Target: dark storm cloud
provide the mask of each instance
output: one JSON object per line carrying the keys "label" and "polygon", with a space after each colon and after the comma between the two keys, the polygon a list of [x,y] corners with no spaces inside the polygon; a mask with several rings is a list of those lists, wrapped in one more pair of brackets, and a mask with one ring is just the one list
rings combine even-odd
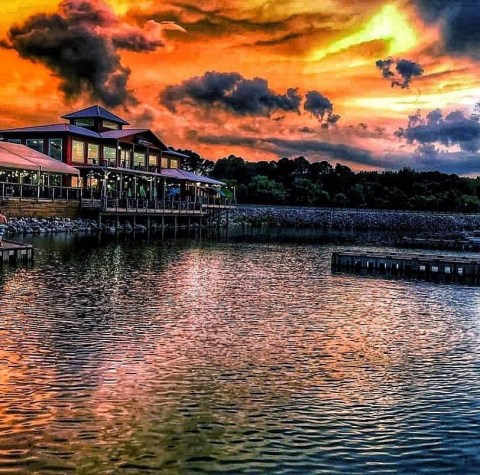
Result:
{"label": "dark storm cloud", "polygon": [[461,152],[451,153],[441,153],[433,147],[426,144],[418,147],[416,153],[390,154],[374,154],[368,151],[342,144],[334,144],[317,140],[292,140],[274,137],[260,139],[251,137],[231,136],[198,136],[198,142],[213,145],[236,146],[242,146],[277,154],[279,156],[292,156],[303,155],[311,161],[320,160],[333,160],[341,162],[349,162],[355,164],[359,167],[366,166],[389,170],[397,170],[407,166],[420,171],[427,171],[436,170],[446,173],[454,173],[462,175],[480,173],[480,162],[477,154]]}
{"label": "dark storm cloud", "polygon": [[441,122],[443,115],[442,111],[438,108],[428,113],[426,117],[427,125],[429,126],[433,126],[437,125]]}
{"label": "dark storm cloud", "polygon": [[197,139],[202,143],[213,145],[220,145],[252,147],[275,153],[280,156],[298,154],[307,154],[327,156],[330,158],[348,161],[366,165],[377,166],[384,166],[384,161],[374,156],[368,151],[342,144],[334,144],[317,140],[293,140],[274,137],[264,138],[258,138],[235,136],[201,136]]}
{"label": "dark storm cloud", "polygon": [[317,91],[309,91],[306,95],[306,99],[304,105],[304,109],[309,112],[323,124],[321,125],[325,128],[336,123],[340,119],[339,115],[333,113],[333,105],[330,100]]}
{"label": "dark storm cloud", "polygon": [[202,107],[217,106],[240,116],[269,116],[273,111],[299,112],[299,107],[302,99],[297,90],[292,88],[288,89],[286,94],[280,95],[268,88],[268,82],[263,78],[246,79],[238,73],[229,73],[207,72],[203,76],[187,79],[180,84],[166,87],[159,96],[160,102],[170,110],[175,111],[177,105],[181,103],[201,106]]}
{"label": "dark storm cloud", "polygon": [[43,63],[61,79],[60,88],[68,99],[87,91],[93,99],[97,99],[112,107],[122,104],[136,102],[127,86],[130,70],[121,64],[117,49],[125,49],[135,51],[151,51],[163,45],[159,35],[160,25],[152,21],[143,29],[121,23],[111,8],[103,0],[65,0],[59,4],[59,12],[51,14],[37,14],[30,17],[22,24],[13,26],[8,30],[7,40],[2,42],[2,46],[16,50],[22,58]]}
{"label": "dark storm cloud", "polygon": [[480,46],[480,6],[478,0],[413,0],[413,1],[424,20],[430,23],[439,25],[442,31],[443,45],[447,52],[455,54],[466,54],[478,59],[480,55],[478,47]]}
{"label": "dark storm cloud", "polygon": [[459,110],[450,113],[444,118],[440,109],[436,109],[428,114],[424,120],[419,113],[410,116],[407,128],[397,130],[397,136],[407,139],[408,143],[431,144],[437,143],[448,147],[458,145],[462,151],[469,152],[475,152],[480,150],[480,124],[475,116],[467,117]]}
{"label": "dark storm cloud", "polygon": [[[376,67],[382,72],[382,76],[390,81],[392,87],[397,86],[401,87],[402,89],[409,88],[411,82],[414,77],[420,77],[423,73],[423,68],[418,64],[412,61],[404,59],[399,59],[395,60],[391,58],[384,60],[376,60]],[[391,70],[394,65],[395,67],[395,72]]]}

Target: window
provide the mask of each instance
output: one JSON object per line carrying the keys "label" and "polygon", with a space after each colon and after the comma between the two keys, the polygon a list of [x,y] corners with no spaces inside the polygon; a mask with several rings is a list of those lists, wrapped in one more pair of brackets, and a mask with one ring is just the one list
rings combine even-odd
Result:
{"label": "window", "polygon": [[50,177],[49,185],[52,186],[60,186],[61,184],[61,176],[56,174],[55,175],[51,174]]}
{"label": "window", "polygon": [[119,124],[111,121],[104,120],[103,122],[103,126],[104,128],[116,130],[119,129]]}
{"label": "window", "polygon": [[134,166],[137,167],[144,167],[145,165],[145,153],[134,152]]}
{"label": "window", "polygon": [[63,140],[61,139],[49,139],[48,146],[48,155],[53,158],[59,161],[62,161],[63,144]]}
{"label": "window", "polygon": [[162,158],[161,161],[161,167],[164,168],[168,168],[168,158]]}
{"label": "window", "polygon": [[170,167],[173,168],[179,168],[179,160],[177,159],[170,159]]}
{"label": "window", "polygon": [[158,156],[153,154],[150,154],[149,157],[149,166],[151,166],[156,167],[158,164]]}
{"label": "window", "polygon": [[124,168],[130,168],[131,165],[130,160],[130,151],[125,149],[121,149],[120,154],[120,166]]}
{"label": "window", "polygon": [[8,141],[6,142],[20,144],[22,143],[21,139],[11,138],[10,138],[6,140]]}
{"label": "window", "polygon": [[85,146],[84,142],[73,140],[72,143],[72,162],[80,163],[84,164],[84,156]]}
{"label": "window", "polygon": [[27,139],[26,142],[26,144],[28,147],[43,153],[43,139]]}
{"label": "window", "polygon": [[94,119],[92,118],[82,118],[80,119],[76,119],[75,121],[75,125],[82,127],[93,127],[94,125]]}
{"label": "window", "polygon": [[90,144],[89,142],[88,146],[87,163],[88,164],[98,165],[99,163],[99,146],[96,144]]}
{"label": "window", "polygon": [[105,163],[109,166],[116,166],[116,148],[112,147],[103,146],[103,156]]}

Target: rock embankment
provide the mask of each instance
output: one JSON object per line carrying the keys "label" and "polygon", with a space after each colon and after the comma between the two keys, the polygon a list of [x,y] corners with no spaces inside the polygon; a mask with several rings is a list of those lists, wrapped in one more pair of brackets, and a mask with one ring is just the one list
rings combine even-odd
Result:
{"label": "rock embankment", "polygon": [[98,224],[93,220],[87,219],[51,218],[53,219],[33,218],[29,217],[23,218],[17,218],[13,217],[8,220],[8,234],[12,235],[19,234],[43,234],[66,233],[85,232],[98,231]]}
{"label": "rock embankment", "polygon": [[[81,232],[85,233],[102,232],[145,232],[147,229],[145,225],[139,224],[132,225],[128,220],[121,223],[111,223],[107,222],[99,226],[96,220],[80,218],[75,219],[65,218],[54,218],[50,219],[34,218],[29,217],[27,218],[10,218],[8,222],[8,229],[7,234],[11,236],[18,235],[57,234],[55,233],[76,233]],[[154,224],[151,228],[154,230],[158,227]]]}
{"label": "rock embankment", "polygon": [[266,225],[276,227],[310,227],[340,229],[369,230],[416,230],[426,232],[445,232],[480,229],[480,214],[456,214],[400,211],[338,209],[324,208],[283,207],[265,206],[239,206],[233,213],[232,222],[237,225],[248,225],[257,226]]}
{"label": "rock embankment", "polygon": [[[289,207],[261,206],[240,206],[233,211],[229,222],[233,225],[267,226],[281,228],[324,228],[328,229],[410,231],[419,231],[427,233],[441,233],[480,229],[480,214],[458,214],[371,210]],[[46,234],[107,231],[111,232],[146,231],[146,226],[139,224],[132,226],[127,220],[123,224],[105,223],[99,227],[95,220],[82,218],[73,219],[63,218],[42,219],[38,218],[10,218],[8,222],[8,234]],[[153,224],[151,229],[155,230],[158,226]]]}

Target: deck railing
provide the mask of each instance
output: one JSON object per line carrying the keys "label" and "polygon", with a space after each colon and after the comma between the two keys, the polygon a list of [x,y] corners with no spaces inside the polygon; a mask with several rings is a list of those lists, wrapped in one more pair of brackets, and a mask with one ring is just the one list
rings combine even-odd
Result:
{"label": "deck railing", "polygon": [[235,205],[231,202],[209,202],[205,203],[180,200],[153,200],[142,198],[122,198],[124,199],[109,198],[105,199],[92,197],[88,198],[83,197],[81,201],[81,208],[84,209],[108,212],[133,212],[144,213],[169,212],[190,214],[195,213],[200,213],[208,208],[215,207],[223,208]]}
{"label": "deck railing", "polygon": [[7,182],[0,182],[0,198],[4,201],[10,199],[20,200],[24,199],[33,200],[31,199],[55,201],[56,200],[74,200],[79,201],[82,197],[84,190],[80,188],[67,187],[61,186],[47,186],[31,184],[22,184]]}
{"label": "deck railing", "polygon": [[104,211],[109,210],[131,210],[144,211],[169,210],[187,213],[197,211],[207,207],[217,207],[234,206],[235,202],[229,198],[214,196],[183,200],[177,196],[171,197],[158,197],[154,199],[147,197],[125,197],[119,198],[112,196],[104,197],[99,189],[91,188],[76,188],[60,186],[48,186],[29,184],[23,184],[7,182],[0,182],[0,200],[5,201],[9,200],[52,201],[58,200],[79,201],[82,209],[87,209]]}

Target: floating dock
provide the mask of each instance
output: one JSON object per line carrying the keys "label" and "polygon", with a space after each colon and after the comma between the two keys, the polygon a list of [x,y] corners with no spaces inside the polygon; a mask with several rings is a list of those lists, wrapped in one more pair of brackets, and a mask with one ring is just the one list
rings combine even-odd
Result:
{"label": "floating dock", "polygon": [[399,247],[414,248],[422,248],[444,250],[452,250],[476,252],[480,251],[480,241],[474,241],[466,239],[456,239],[434,238],[403,237],[402,237],[397,244]]}
{"label": "floating dock", "polygon": [[32,262],[34,258],[34,250],[32,245],[8,240],[3,240],[4,247],[0,247],[0,264],[15,264],[23,262]]}
{"label": "floating dock", "polygon": [[480,286],[480,258],[457,256],[433,255],[393,252],[347,251],[332,253],[332,271],[348,271],[366,275],[370,274],[392,276],[398,276],[428,280],[451,282],[462,282]]}

